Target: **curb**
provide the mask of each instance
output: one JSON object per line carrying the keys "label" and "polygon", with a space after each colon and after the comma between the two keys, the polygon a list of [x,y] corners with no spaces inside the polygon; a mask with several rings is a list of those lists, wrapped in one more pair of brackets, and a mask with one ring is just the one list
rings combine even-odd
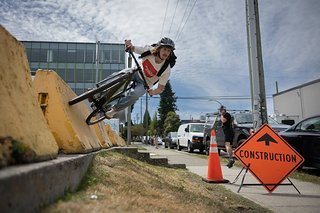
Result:
{"label": "curb", "polygon": [[57,157],[59,158],[52,160],[43,162],[24,165],[13,166],[0,170],[0,195],[1,193],[0,206],[1,212],[38,212],[42,206],[55,202],[60,197],[64,196],[66,192],[72,192],[76,191],[82,179],[86,173],[93,158],[98,152],[93,152],[93,153],[74,155],[62,155]]}
{"label": "curb", "polygon": [[44,206],[54,202],[59,198],[64,196],[68,192],[75,192],[78,188],[90,165],[94,156],[104,151],[112,151],[124,154],[128,156],[154,165],[172,168],[179,168],[186,169],[186,164],[169,164],[167,158],[151,158],[149,152],[140,152],[137,148],[131,147],[113,147],[111,148],[85,154],[77,154],[59,155],[57,159],[37,163],[13,166],[8,167],[0,170],[0,195],[1,193],[0,206],[1,212],[5,213],[26,212],[38,212]]}
{"label": "curb", "polygon": [[175,168],[186,169],[186,165],[184,164],[171,164],[168,162],[168,158],[160,157],[151,157],[149,151],[142,151],[135,147],[114,147],[109,149],[110,151],[114,151],[128,156],[136,159],[142,161],[146,162],[153,165],[169,167],[170,168]]}

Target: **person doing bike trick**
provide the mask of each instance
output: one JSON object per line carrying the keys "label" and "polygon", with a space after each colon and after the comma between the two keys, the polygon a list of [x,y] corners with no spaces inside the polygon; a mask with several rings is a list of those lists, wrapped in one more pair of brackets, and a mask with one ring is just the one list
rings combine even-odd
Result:
{"label": "person doing bike trick", "polygon": [[[151,46],[139,47],[132,44],[131,40],[125,40],[125,49],[141,55],[142,61],[142,71],[143,76],[141,76],[139,72],[136,72],[133,77],[133,81],[135,84],[134,89],[126,96],[122,98],[115,104],[105,113],[105,117],[109,119],[113,118],[116,114],[135,103],[137,100],[147,92],[151,96],[156,95],[162,93],[169,78],[171,71],[171,69],[175,63],[176,58],[173,52],[175,49],[175,43],[169,38],[165,37],[155,44]],[[147,84],[150,88],[158,82],[158,86],[154,89],[146,89],[144,83],[144,79]]]}

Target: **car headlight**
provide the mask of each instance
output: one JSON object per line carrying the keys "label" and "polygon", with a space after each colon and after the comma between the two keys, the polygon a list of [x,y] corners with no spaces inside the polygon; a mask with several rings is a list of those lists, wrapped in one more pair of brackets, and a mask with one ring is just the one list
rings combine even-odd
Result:
{"label": "car headlight", "polygon": [[202,142],[202,139],[204,138],[197,136],[193,136],[192,138],[192,142]]}

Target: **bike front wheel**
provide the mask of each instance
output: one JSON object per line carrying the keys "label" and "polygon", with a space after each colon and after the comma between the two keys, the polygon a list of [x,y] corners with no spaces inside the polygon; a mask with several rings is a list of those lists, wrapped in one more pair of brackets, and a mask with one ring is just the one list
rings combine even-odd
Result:
{"label": "bike front wheel", "polygon": [[86,120],[86,122],[88,125],[92,125],[97,123],[105,119],[106,119],[105,112],[104,112],[101,110],[97,108],[98,109],[93,110],[89,115]]}

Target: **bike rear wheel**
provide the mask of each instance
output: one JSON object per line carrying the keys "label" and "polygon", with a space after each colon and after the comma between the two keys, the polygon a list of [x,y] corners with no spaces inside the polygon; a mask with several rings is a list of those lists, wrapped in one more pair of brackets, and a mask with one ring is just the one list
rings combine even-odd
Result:
{"label": "bike rear wheel", "polygon": [[129,78],[132,73],[119,73],[108,80],[101,86],[94,89],[88,91],[74,98],[68,102],[70,104],[68,105],[73,105],[91,97],[95,96],[94,95],[103,91],[124,80],[125,79]]}

